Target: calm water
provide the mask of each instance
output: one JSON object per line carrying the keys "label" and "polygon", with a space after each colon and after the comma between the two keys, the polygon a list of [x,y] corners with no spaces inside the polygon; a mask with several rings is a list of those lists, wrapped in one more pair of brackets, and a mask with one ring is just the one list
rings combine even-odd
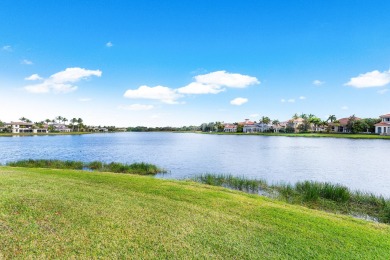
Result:
{"label": "calm water", "polygon": [[352,188],[372,192],[390,197],[390,168],[387,161],[390,157],[390,140],[363,140],[320,138],[306,138],[218,135],[209,135],[186,133],[116,133],[114,134],[95,134],[74,136],[70,135],[58,136],[0,137],[0,163],[22,159],[34,158],[79,160],[86,161],[99,160],[107,162],[115,161],[127,163],[138,162],[147,162],[155,164],[168,170],[168,174],[158,177],[169,178],[186,178],[203,173],[227,173],[235,175],[266,179],[271,182],[289,182],[293,183],[300,180],[308,180],[327,181],[344,184]]}

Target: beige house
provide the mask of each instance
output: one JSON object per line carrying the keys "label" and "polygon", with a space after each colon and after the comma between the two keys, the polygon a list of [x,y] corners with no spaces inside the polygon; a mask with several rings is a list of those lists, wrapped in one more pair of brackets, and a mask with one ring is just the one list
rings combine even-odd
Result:
{"label": "beige house", "polygon": [[380,117],[382,121],[379,123],[375,124],[375,133],[382,135],[390,135],[390,114],[384,114],[386,115],[381,115]]}

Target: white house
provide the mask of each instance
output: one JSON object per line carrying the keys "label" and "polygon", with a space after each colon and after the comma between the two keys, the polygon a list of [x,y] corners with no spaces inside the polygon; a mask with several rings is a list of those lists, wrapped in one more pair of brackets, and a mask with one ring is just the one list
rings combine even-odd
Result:
{"label": "white house", "polygon": [[390,135],[390,114],[384,114],[386,115],[382,115],[379,117],[383,120],[379,123],[375,124],[375,133],[383,135]]}
{"label": "white house", "polygon": [[42,128],[40,128],[36,127],[33,123],[21,122],[11,122],[10,125],[11,125],[12,133],[48,133],[48,129],[47,126]]}
{"label": "white house", "polygon": [[54,131],[63,132],[71,132],[71,129],[66,126],[65,124],[54,123],[50,125],[54,126],[53,127]]}
{"label": "white house", "polygon": [[246,133],[263,132],[268,131],[272,126],[272,124],[257,123],[251,122],[246,124],[245,124],[243,128],[243,132]]}
{"label": "white house", "polygon": [[237,132],[237,125],[231,124],[227,123],[229,124],[225,124],[224,126],[224,130],[222,131],[227,132]]}

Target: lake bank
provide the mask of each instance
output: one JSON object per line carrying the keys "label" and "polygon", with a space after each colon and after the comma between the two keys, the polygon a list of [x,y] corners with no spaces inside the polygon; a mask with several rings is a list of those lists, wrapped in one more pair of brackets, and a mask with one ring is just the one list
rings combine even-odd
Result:
{"label": "lake bank", "polygon": [[330,214],[218,187],[207,186],[193,182],[164,180],[143,176],[63,170],[0,167],[0,180],[2,191],[0,206],[2,212],[0,238],[0,255],[6,258],[25,257],[66,258],[76,257],[87,258],[100,257],[131,258],[189,258],[244,259],[264,257],[269,258],[342,258],[388,259],[390,255],[390,226],[368,222],[340,215]]}
{"label": "lake bank", "polygon": [[59,132],[57,133],[0,133],[0,137],[4,137],[23,136],[53,136],[70,135],[75,135],[92,134],[96,134],[93,132]]}
{"label": "lake bank", "polygon": [[390,135],[386,136],[385,135],[369,134],[359,134],[337,133],[284,133],[259,133],[261,132],[255,133],[240,133],[220,132],[196,132],[202,134],[226,135],[242,135],[247,136],[245,135],[262,136],[274,136],[293,137],[297,137],[320,138],[335,138],[358,139],[381,139],[390,140]]}

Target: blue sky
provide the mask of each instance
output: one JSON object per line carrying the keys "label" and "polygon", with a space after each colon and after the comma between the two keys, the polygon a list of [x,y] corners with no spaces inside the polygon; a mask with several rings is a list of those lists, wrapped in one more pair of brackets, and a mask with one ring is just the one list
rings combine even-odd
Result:
{"label": "blue sky", "polygon": [[13,1],[3,0],[0,4],[0,121],[11,121],[23,116],[35,121],[62,116],[69,118],[82,117],[87,124],[130,126],[142,125],[151,126],[180,126],[215,121],[236,122],[248,118],[257,120],[263,115],[282,121],[289,119],[295,113],[311,113],[325,119],[332,113],[339,118],[354,114],[360,117],[375,117],[390,112],[390,34],[390,1],[347,0],[343,1],[221,1],[163,1]]}

